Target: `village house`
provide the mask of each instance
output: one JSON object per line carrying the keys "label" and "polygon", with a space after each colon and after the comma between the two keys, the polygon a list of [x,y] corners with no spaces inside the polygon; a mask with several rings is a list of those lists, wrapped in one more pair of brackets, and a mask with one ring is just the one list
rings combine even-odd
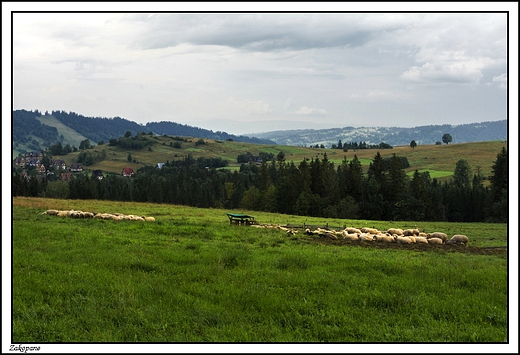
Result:
{"label": "village house", "polygon": [[27,164],[32,167],[38,167],[41,163],[39,159],[37,158],[30,158],[27,160]]}
{"label": "village house", "polygon": [[66,164],[64,160],[50,160],[50,168],[55,168],[59,170],[62,169],[62,170],[66,170]]}
{"label": "village house", "polygon": [[43,156],[42,152],[40,151],[34,151],[30,152],[26,152],[25,154],[25,158],[42,158]]}
{"label": "village house", "polygon": [[82,169],[82,165],[79,163],[75,163],[71,164],[71,165],[69,169],[70,172],[80,172],[84,169]]}
{"label": "village house", "polygon": [[121,176],[130,176],[134,175],[134,172],[132,168],[130,167],[126,167],[122,169]]}
{"label": "village house", "polygon": [[17,156],[19,157],[15,158],[15,165],[19,166],[23,168],[25,166],[26,162],[25,158],[21,156]]}
{"label": "village house", "polygon": [[37,169],[39,173],[45,173],[46,171],[46,169],[44,165],[42,164],[41,164],[37,166]]}

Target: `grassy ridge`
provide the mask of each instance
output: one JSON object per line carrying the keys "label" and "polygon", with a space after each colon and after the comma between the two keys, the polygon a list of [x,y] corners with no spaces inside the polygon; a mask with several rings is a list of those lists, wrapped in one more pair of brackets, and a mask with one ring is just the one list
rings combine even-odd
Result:
{"label": "grassy ridge", "polygon": [[[206,145],[196,145],[197,138],[186,138],[187,142],[181,142],[181,148],[174,148],[169,145],[178,142],[171,137],[157,136],[152,138],[155,144],[150,149],[146,148],[139,150],[126,150],[106,144],[96,147],[90,151],[95,155],[104,149],[107,154],[106,159],[87,168],[94,170],[98,169],[109,172],[120,173],[123,167],[131,167],[135,170],[146,165],[156,165],[157,163],[181,159],[188,154],[192,154],[194,158],[203,157],[221,158],[229,161],[231,166],[240,166],[236,161],[237,156],[249,152],[257,156],[260,152],[272,153],[276,156],[281,150],[285,155],[287,162],[293,161],[297,164],[304,159],[318,158],[323,160],[323,153],[327,154],[329,160],[339,165],[345,156],[349,161],[356,155],[366,170],[378,150],[361,150],[344,152],[339,150],[298,147],[278,145],[264,145],[227,141],[217,141],[205,139]],[[432,176],[441,180],[451,177],[458,159],[467,159],[473,172],[480,168],[482,176],[491,176],[491,168],[501,148],[508,145],[499,141],[485,142],[442,145],[430,145],[418,146],[414,149],[405,146],[379,151],[383,158],[396,154],[407,158],[411,166],[405,172],[410,173],[416,170],[429,171]],[[54,158],[64,159],[68,166],[77,160],[78,152]],[[127,161],[127,157],[130,152],[136,163]]]}
{"label": "grassy ridge", "polygon": [[[230,226],[223,210],[140,203],[13,198],[13,342],[114,342],[301,342],[507,342],[507,261],[504,254],[486,255],[435,248],[426,253],[406,248],[394,249],[325,244],[318,240],[297,235],[289,237],[277,230]],[[431,223],[423,228],[457,231],[464,227],[474,245],[503,244],[507,236],[507,225]],[[156,223],[120,221],[63,219],[40,214],[47,208],[74,209],[156,216]],[[359,226],[369,222],[377,227],[408,226],[414,222],[398,223],[334,220],[256,213],[257,218],[263,223],[338,223]]]}

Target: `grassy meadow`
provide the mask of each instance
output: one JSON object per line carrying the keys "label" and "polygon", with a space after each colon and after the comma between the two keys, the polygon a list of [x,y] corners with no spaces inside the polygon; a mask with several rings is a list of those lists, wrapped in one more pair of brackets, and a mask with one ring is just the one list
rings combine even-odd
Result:
{"label": "grassy meadow", "polygon": [[[94,155],[101,153],[104,149],[107,155],[104,160],[84,168],[92,170],[99,169],[106,172],[120,173],[124,167],[131,167],[136,170],[147,165],[156,165],[157,163],[181,159],[188,154],[192,154],[194,158],[202,157],[209,158],[221,158],[230,162],[229,169],[238,169],[237,156],[249,152],[257,156],[260,152],[271,153],[275,156],[280,152],[284,152],[287,162],[293,161],[296,165],[304,159],[318,158],[322,160],[325,152],[329,160],[338,166],[345,156],[350,162],[356,155],[366,171],[378,150],[383,158],[390,157],[394,154],[406,157],[411,166],[404,171],[411,175],[416,170],[430,172],[430,176],[442,181],[450,178],[459,159],[466,159],[475,174],[479,168],[482,175],[486,177],[491,176],[491,168],[502,147],[507,147],[507,143],[498,141],[440,145],[426,145],[418,146],[414,149],[408,146],[402,146],[380,150],[369,149],[344,152],[340,150],[300,147],[279,145],[265,145],[227,141],[218,141],[205,139],[206,145],[195,145],[198,139],[185,137],[186,141],[181,142],[181,148],[175,148],[169,145],[180,141],[168,136],[155,136],[150,138],[154,143],[151,147],[140,150],[127,150],[105,144],[96,146],[89,151]],[[66,162],[67,166],[77,161],[79,151],[62,156],[55,156],[54,159],[62,159]],[[127,160],[129,152],[135,162]]]}
{"label": "grassy meadow", "polygon": [[[380,228],[419,226],[420,230],[467,234],[470,239],[469,247],[442,246],[383,248],[377,245],[330,241],[299,234],[288,236],[283,231],[230,225],[225,214],[228,210],[191,208],[183,206],[88,200],[66,200],[14,197],[13,202],[12,231],[12,317],[12,343],[57,342],[391,342],[480,343],[508,342],[507,274],[507,252],[499,247],[507,245],[507,224],[501,224],[337,220],[253,212],[260,223],[324,224]],[[156,222],[143,222],[61,218],[42,214],[48,208],[155,216]]]}

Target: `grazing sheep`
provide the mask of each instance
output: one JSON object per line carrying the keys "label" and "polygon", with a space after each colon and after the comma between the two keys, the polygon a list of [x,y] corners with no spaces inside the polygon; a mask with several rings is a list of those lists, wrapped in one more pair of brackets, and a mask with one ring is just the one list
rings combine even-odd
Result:
{"label": "grazing sheep", "polygon": [[83,214],[85,219],[86,218],[93,218],[94,216],[95,215],[91,212],[85,212]]}
{"label": "grazing sheep", "polygon": [[444,244],[445,241],[446,243],[447,237],[447,235],[445,233],[439,232],[435,232],[427,235],[427,239],[434,238],[438,238],[442,240]]}
{"label": "grazing sheep", "polygon": [[398,236],[396,240],[397,243],[405,244],[409,244],[413,243],[411,239],[409,238],[411,237],[406,237]]}
{"label": "grazing sheep", "polygon": [[387,233],[392,235],[396,235],[400,236],[403,235],[403,230],[401,229],[395,228],[391,228],[387,230]]}
{"label": "grazing sheep", "polygon": [[68,211],[59,211],[57,214],[58,217],[67,217],[68,213]]}
{"label": "grazing sheep", "polygon": [[58,210],[50,209],[46,211],[45,210],[44,214],[51,215],[57,215],[59,211]]}
{"label": "grazing sheep", "polygon": [[360,235],[362,233],[359,229],[351,227],[347,227],[349,228],[345,228],[345,231],[350,234],[354,233]]}
{"label": "grazing sheep", "polygon": [[424,237],[420,237],[418,236],[416,237],[415,238],[415,242],[418,243],[423,243],[428,244],[428,239]]}
{"label": "grazing sheep", "polygon": [[426,238],[427,236],[427,234],[423,232],[421,232],[417,235],[420,237],[422,237]]}
{"label": "grazing sheep", "polygon": [[429,238],[428,240],[428,244],[437,244],[441,245],[443,244],[443,240],[440,238]]}
{"label": "grazing sheep", "polygon": [[467,245],[467,244],[469,240],[467,236],[465,235],[454,235],[450,240],[446,241],[446,244],[460,244]]}
{"label": "grazing sheep", "polygon": [[416,238],[413,236],[408,236],[408,238],[413,242],[411,243],[416,243]]}

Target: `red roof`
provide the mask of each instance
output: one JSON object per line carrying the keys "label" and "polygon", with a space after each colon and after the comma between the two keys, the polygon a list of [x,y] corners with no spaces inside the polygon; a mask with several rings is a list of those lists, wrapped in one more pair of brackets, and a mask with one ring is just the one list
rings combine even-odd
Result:
{"label": "red roof", "polygon": [[123,168],[122,174],[129,175],[134,174],[134,172],[132,168],[130,167],[125,167],[127,168]]}

